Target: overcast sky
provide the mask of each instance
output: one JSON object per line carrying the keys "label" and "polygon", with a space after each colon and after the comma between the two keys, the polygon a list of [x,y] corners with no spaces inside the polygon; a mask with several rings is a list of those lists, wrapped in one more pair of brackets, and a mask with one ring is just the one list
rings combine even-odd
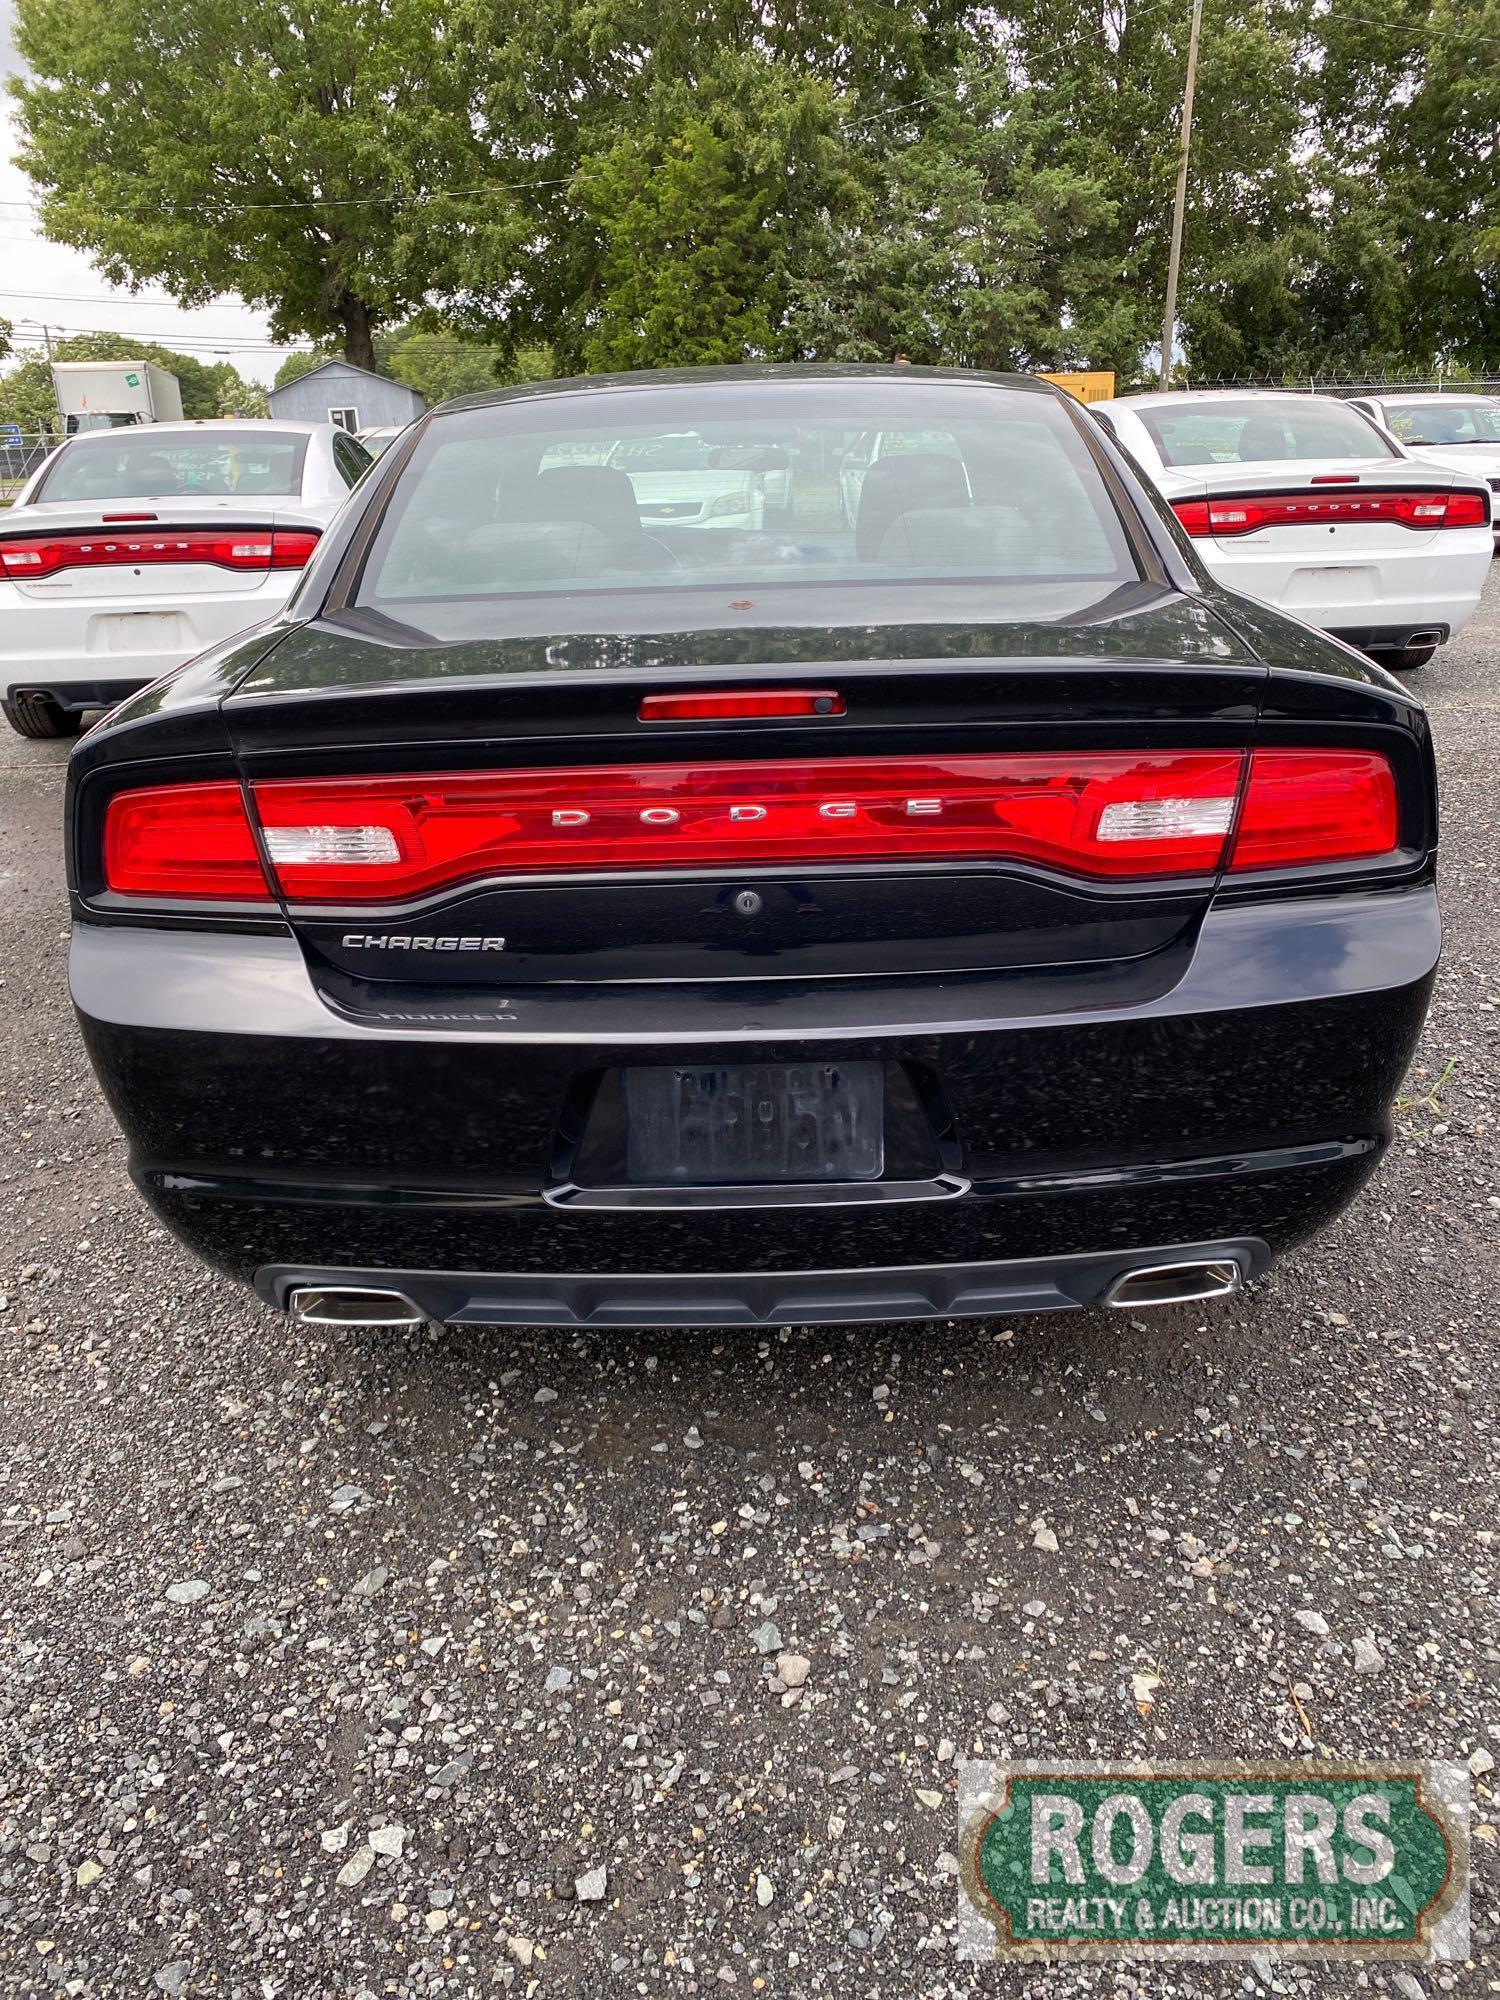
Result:
{"label": "overcast sky", "polygon": [[[108,285],[82,252],[43,240],[36,232],[31,185],[11,160],[16,136],[7,99],[0,110],[0,317],[13,321],[17,347],[39,342],[41,322],[60,334],[92,330],[119,331],[202,355],[207,360],[229,358],[246,377],[269,382],[285,349],[270,349],[267,318],[231,296],[204,308],[183,310],[155,289],[137,295]],[[12,44],[13,0],[0,0],[0,70],[7,76],[19,66]]]}

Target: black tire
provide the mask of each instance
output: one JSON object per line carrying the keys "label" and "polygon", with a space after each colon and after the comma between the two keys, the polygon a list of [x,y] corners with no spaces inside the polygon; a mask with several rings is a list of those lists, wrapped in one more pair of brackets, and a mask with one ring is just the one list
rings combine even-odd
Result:
{"label": "black tire", "polygon": [[1378,662],[1396,673],[1411,673],[1427,665],[1437,650],[1437,646],[1412,646],[1382,652],[1374,656]]}
{"label": "black tire", "polygon": [[23,737],[39,740],[63,739],[78,735],[83,729],[83,713],[78,710],[65,709],[51,697],[43,693],[19,692],[3,703],[4,714],[13,729]]}

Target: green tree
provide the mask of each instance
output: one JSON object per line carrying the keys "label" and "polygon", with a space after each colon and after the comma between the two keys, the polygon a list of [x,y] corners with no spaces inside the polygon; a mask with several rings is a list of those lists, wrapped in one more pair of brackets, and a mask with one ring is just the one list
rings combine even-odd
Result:
{"label": "green tree", "polygon": [[391,341],[381,357],[391,376],[417,390],[431,404],[496,386],[496,354],[490,349],[461,341],[450,330],[404,329]]}
{"label": "green tree", "polygon": [[47,360],[21,349],[10,366],[0,377],[0,422],[15,424],[27,436],[54,433],[59,425],[56,401]]}
{"label": "green tree", "polygon": [[1090,325],[1078,320],[1098,242],[1114,225],[1116,204],[1088,162],[1068,159],[1067,131],[1032,91],[1014,86],[997,66],[975,54],[920,109],[865,130],[862,168],[846,183],[853,195],[824,218],[821,244],[798,277],[791,327],[798,352],[807,358],[880,361],[900,355],[913,362],[1002,369],[1110,364],[1140,347],[1133,320],[1119,332],[1098,312]]}
{"label": "green tree", "polygon": [[471,185],[484,171],[469,119],[474,52],[455,37],[442,0],[109,0],[18,0],[16,42],[31,74],[11,83],[21,134],[18,160],[40,190],[43,232],[88,251],[112,283],[159,282],[190,306],[230,291],[269,311],[276,337],[336,338],[351,361],[372,365],[374,330],[419,305],[450,262],[441,212],[420,197],[431,186]]}
{"label": "green tree", "polygon": [[[455,34],[487,51],[475,119],[507,198],[460,204],[451,217],[462,282],[448,315],[499,350],[502,370],[521,346],[549,345],[559,368],[778,354],[789,350],[784,317],[795,276],[815,253],[819,209],[840,204],[849,150],[838,116],[843,104],[874,113],[920,96],[958,50],[965,0],[909,0],[901,8],[854,0],[603,0],[454,0]],[[727,333],[694,300],[704,284],[730,320]]]}
{"label": "green tree", "polygon": [[[1382,8],[1283,15],[1282,33],[1297,40],[1296,69],[1281,90],[1302,120],[1293,148],[1299,165],[1284,168],[1279,198],[1229,232],[1198,222],[1189,231],[1190,275],[1184,313],[1190,359],[1197,370],[1290,377],[1428,374],[1437,366],[1500,367],[1500,284],[1494,218],[1500,211],[1500,64],[1500,0],[1390,0]],[[1252,74],[1235,79],[1240,92],[1253,88]]]}
{"label": "green tree", "polygon": [[[1372,142],[1353,150],[1382,191],[1387,240],[1407,279],[1407,353],[1492,371],[1500,368],[1500,0],[1439,0],[1411,27],[1428,31],[1403,34],[1397,21],[1382,48],[1369,28],[1365,65],[1372,74],[1371,89],[1384,89],[1388,109]],[[1329,31],[1349,36],[1353,24],[1329,23]]]}
{"label": "green tree", "polygon": [[842,171],[837,99],[826,84],[787,73],[752,55],[727,58],[690,95],[682,86],[668,86],[643,128],[622,134],[609,149],[582,166],[575,190],[580,209],[599,237],[597,290],[578,347],[590,370],[781,358],[787,351],[785,324],[792,274],[805,243],[809,203],[828,198]]}

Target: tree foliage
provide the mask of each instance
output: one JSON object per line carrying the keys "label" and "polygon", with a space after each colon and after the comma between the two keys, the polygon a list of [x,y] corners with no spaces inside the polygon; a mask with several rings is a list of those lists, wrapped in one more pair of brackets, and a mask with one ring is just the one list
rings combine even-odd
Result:
{"label": "tree foliage", "polygon": [[482,168],[468,120],[470,52],[454,41],[444,0],[21,0],[15,42],[31,74],[12,83],[21,129],[20,163],[41,188],[44,233],[87,250],[113,283],[160,282],[188,305],[231,291],[269,311],[277,338],[337,336],[351,360],[371,365],[373,328],[418,306],[442,264],[443,245],[423,189],[473,178]]}
{"label": "tree foliage", "polygon": [[[556,372],[549,349],[528,346],[509,353],[503,361],[496,347],[480,343],[439,322],[410,321],[379,332],[374,339],[375,368],[417,390],[429,404],[495,387],[500,381],[523,381],[548,378]],[[301,377],[337,354],[335,346],[324,343],[310,351],[296,351],[286,356],[276,372],[273,386],[278,388]]]}
{"label": "tree foliage", "polygon": [[[276,328],[387,369],[435,400],[520,373],[786,358],[912,359],[991,367],[1100,366],[1138,377],[1159,335],[1189,13],[1187,0],[1016,0],[982,9],[953,0],[381,0],[20,0],[22,162],[39,183],[49,233],[89,249],[112,279],[164,282],[189,303],[228,288],[270,308]],[[1189,369],[1210,376],[1500,365],[1500,0],[1246,0],[1206,0],[1179,316]]]}

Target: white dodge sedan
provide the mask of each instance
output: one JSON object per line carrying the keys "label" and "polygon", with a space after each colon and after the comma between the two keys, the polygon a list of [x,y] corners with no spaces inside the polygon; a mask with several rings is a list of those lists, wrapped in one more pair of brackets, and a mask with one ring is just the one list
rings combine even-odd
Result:
{"label": "white dodge sedan", "polygon": [[1464,475],[1482,479],[1500,496],[1500,397],[1443,392],[1425,392],[1352,398],[1352,406],[1376,418],[1414,457],[1446,466]]}
{"label": "white dodge sedan", "polygon": [[86,709],[112,705],[223,639],[270,617],[282,607],[325,528],[372,459],[356,440],[329,424],[218,420],[151,425],[70,438],[47,458],[0,520],[0,696],[7,721],[25,737],[61,737],[77,733]]}
{"label": "white dodge sedan", "polygon": [[1492,557],[1491,496],[1485,481],[1415,457],[1351,404],[1316,395],[1228,391],[1150,394],[1090,405],[1090,412],[1154,480],[1211,571],[1226,584],[1335,634],[1399,671],[1415,670],[1468,621],[1477,607]]}

